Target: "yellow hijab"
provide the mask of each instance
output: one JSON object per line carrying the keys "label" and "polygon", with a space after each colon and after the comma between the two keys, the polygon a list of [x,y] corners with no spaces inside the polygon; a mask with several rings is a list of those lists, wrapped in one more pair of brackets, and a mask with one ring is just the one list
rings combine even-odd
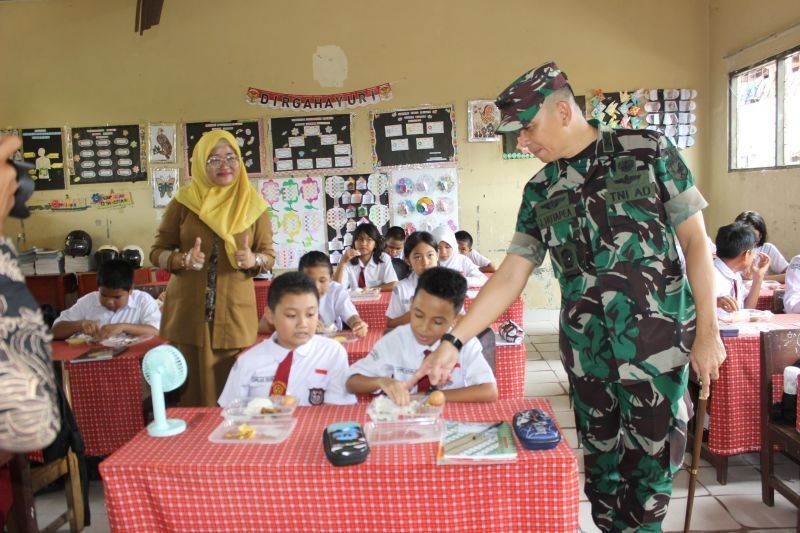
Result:
{"label": "yellow hijab", "polygon": [[[236,139],[228,131],[214,130],[204,134],[194,148],[192,158],[192,181],[188,186],[179,188],[175,199],[192,211],[224,241],[226,253],[231,265],[235,267],[236,263],[234,254],[239,246],[233,236],[242,232],[252,225],[267,208],[266,203],[248,181],[247,174]],[[217,186],[212,183],[206,172],[206,161],[220,140],[224,140],[228,142],[239,158],[239,174],[229,186]]]}

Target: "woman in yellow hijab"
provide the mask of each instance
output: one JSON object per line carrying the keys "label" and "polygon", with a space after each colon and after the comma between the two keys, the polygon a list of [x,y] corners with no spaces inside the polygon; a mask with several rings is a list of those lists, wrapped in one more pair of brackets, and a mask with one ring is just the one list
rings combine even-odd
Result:
{"label": "woman in yellow hijab", "polygon": [[181,396],[181,405],[215,405],[238,351],[255,343],[258,323],[253,277],[270,269],[274,261],[271,226],[266,204],[249,182],[236,139],[229,132],[214,130],[203,135],[192,152],[192,183],[180,189],[165,211],[150,253],[151,263],[172,272],[167,288],[159,336],[172,342],[186,357],[189,367],[189,377]]}

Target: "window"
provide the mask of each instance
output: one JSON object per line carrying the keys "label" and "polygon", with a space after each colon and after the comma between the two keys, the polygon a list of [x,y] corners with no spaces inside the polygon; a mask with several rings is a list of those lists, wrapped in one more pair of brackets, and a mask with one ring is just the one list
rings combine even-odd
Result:
{"label": "window", "polygon": [[739,71],[731,73],[730,78],[730,156],[729,169],[734,170],[800,166],[800,48],[796,48]]}

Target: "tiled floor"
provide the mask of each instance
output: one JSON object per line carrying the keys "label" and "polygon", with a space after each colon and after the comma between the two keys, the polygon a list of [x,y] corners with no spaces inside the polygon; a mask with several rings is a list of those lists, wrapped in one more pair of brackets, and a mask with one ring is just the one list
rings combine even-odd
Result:
{"label": "tiled floor", "polygon": [[[756,453],[731,458],[727,485],[721,486],[716,481],[713,469],[704,460],[699,474],[694,505],[692,531],[723,531],[727,532],[754,531],[785,532],[795,531],[796,509],[786,500],[776,493],[774,507],[770,508],[761,503],[759,464],[759,458]],[[528,358],[525,391],[526,396],[548,397],[571,448],[575,451],[583,481],[583,461],[577,445],[574,417],[568,402],[566,377],[558,355],[557,326],[553,316],[542,320],[530,320],[526,315],[526,330],[528,334]],[[689,474],[682,470],[676,479],[673,497],[663,526],[665,531],[682,531]],[[103,532],[109,530],[101,483],[96,481],[91,484],[90,495],[92,524],[86,532]],[[62,509],[63,493],[53,493],[37,497],[37,511],[41,523],[47,523]],[[581,489],[580,518],[581,531],[588,532],[598,531],[591,519],[590,506]],[[798,469],[790,464],[783,463],[783,469],[798,483]]]}

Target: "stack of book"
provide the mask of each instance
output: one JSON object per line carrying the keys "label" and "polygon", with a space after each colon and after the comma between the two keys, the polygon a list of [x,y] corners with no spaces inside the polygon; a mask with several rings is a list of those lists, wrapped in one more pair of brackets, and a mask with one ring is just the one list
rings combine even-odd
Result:
{"label": "stack of book", "polygon": [[35,248],[31,248],[18,254],[18,262],[21,271],[23,275],[28,276],[32,276],[36,274],[35,267],[35,260],[36,252]]}
{"label": "stack of book", "polygon": [[90,256],[75,257],[68,255],[64,255],[64,273],[78,273],[87,272],[91,270]]}
{"label": "stack of book", "polygon": [[36,249],[35,264],[35,271],[37,275],[44,275],[61,274],[63,271],[61,260],[63,256],[61,251],[54,250]]}

